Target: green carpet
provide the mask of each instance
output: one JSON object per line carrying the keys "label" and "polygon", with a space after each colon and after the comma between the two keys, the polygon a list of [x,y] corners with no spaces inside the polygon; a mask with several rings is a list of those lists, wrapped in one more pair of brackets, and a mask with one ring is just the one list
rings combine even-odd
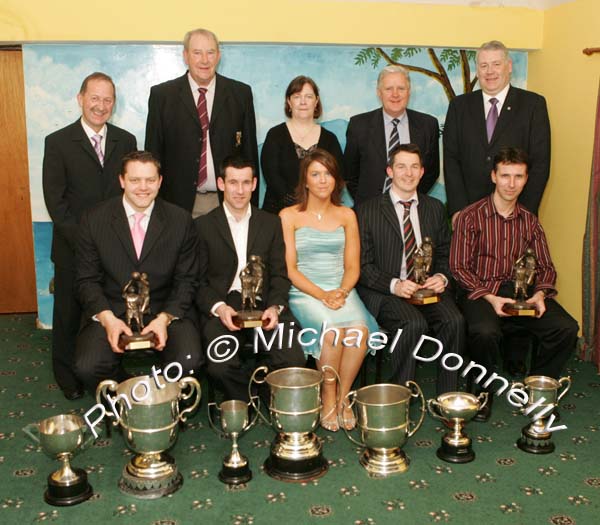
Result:
{"label": "green carpet", "polygon": [[[457,466],[442,462],[435,455],[442,431],[437,421],[427,416],[421,429],[410,439],[404,449],[412,462],[407,473],[385,479],[370,479],[358,462],[358,451],[341,432],[334,434],[319,430],[318,434],[325,439],[324,452],[330,463],[330,471],[319,480],[302,485],[279,482],[264,474],[261,467],[274,434],[267,425],[258,425],[240,439],[240,450],[249,457],[255,478],[245,486],[232,491],[217,480],[222,457],[231,444],[218,438],[208,426],[205,401],[171,451],[185,480],[182,489],[171,496],[154,501],[138,500],[122,494],[116,487],[121,471],[131,456],[119,431],[115,430],[110,439],[103,437],[73,460],[73,466],[85,468],[95,493],[89,501],[73,507],[51,507],[42,500],[47,475],[58,468],[58,462],[47,457],[21,431],[22,426],[59,413],[83,413],[95,403],[90,396],[75,402],[66,401],[52,379],[48,332],[36,330],[33,315],[21,316],[0,316],[1,381],[0,386],[1,417],[0,440],[0,524],[53,523],[106,523],[158,525],[204,523],[241,525],[286,524],[289,519],[299,524],[351,524],[358,525],[451,523],[458,524],[517,524],[592,525],[600,522],[600,380],[591,364],[572,359],[568,371],[573,377],[573,387],[561,403],[562,422],[569,428],[555,433],[556,452],[550,455],[536,456],[521,452],[514,444],[527,420],[501,398],[496,400],[493,418],[487,423],[470,423],[467,428],[477,454],[475,462]],[[430,365],[418,370],[417,380],[427,397],[432,397],[434,368]]]}

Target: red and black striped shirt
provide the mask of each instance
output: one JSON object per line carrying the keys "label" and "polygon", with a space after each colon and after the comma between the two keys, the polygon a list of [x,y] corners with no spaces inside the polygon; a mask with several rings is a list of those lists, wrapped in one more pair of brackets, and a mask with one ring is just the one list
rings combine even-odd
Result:
{"label": "red and black striped shirt", "polygon": [[469,292],[467,298],[475,300],[487,294],[496,295],[502,283],[513,279],[513,267],[516,260],[524,254],[527,248],[532,248],[537,258],[535,291],[546,290],[547,297],[555,295],[556,272],[551,259],[544,231],[536,216],[517,203],[513,212],[509,217],[503,217],[497,212],[491,195],[476,202],[462,210],[457,219],[452,239],[449,262],[452,273],[460,285]]}

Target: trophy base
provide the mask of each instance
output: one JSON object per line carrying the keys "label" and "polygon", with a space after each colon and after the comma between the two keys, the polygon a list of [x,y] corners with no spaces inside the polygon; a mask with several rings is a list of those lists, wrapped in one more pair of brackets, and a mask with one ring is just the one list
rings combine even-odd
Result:
{"label": "trophy base", "polygon": [[437,450],[436,454],[438,458],[444,461],[458,464],[472,462],[475,458],[475,453],[472,449],[471,442],[467,445],[462,445],[458,446],[452,445],[447,442],[442,438],[441,446]]}
{"label": "trophy base", "polygon": [[118,344],[119,348],[126,351],[137,350],[154,349],[155,345],[156,335],[152,332],[146,334],[134,333],[131,337],[125,334],[121,334]]}
{"label": "trophy base", "polygon": [[518,301],[514,303],[507,303],[502,307],[503,312],[511,316],[522,316],[535,317],[537,314],[537,309],[534,305],[527,303],[523,301]]}
{"label": "trophy base", "polygon": [[125,494],[141,499],[157,499],[176,492],[183,484],[183,478],[171,456],[165,453],[160,454],[136,455],[124,468],[118,484],[120,490]]}
{"label": "trophy base", "polygon": [[391,449],[366,449],[360,457],[359,462],[367,471],[371,477],[385,477],[406,472],[409,468],[410,460],[400,448],[393,448]]}
{"label": "trophy base", "polygon": [[422,305],[438,303],[441,299],[439,294],[430,289],[420,289],[415,292],[407,301],[411,304],[419,306]]}
{"label": "trophy base", "polygon": [[262,316],[264,312],[261,310],[254,310],[250,311],[241,311],[237,313],[237,315],[233,316],[232,319],[233,324],[242,329],[247,328],[265,327],[269,324],[267,320],[262,320]]}
{"label": "trophy base", "polygon": [[48,478],[48,487],[44,494],[44,501],[49,504],[55,506],[72,506],[83,502],[87,500],[94,494],[91,486],[87,480],[87,474],[84,469],[72,468],[73,472],[77,475],[78,479],[77,481],[68,485],[58,482],[52,479],[52,473]]}
{"label": "trophy base", "polygon": [[517,441],[517,447],[522,451],[533,454],[549,454],[555,451],[555,446],[551,439],[551,433],[547,432],[542,434],[534,434],[529,431],[529,424],[528,426],[523,427],[521,436]]}
{"label": "trophy base", "polygon": [[311,458],[293,460],[281,458],[271,454],[264,463],[264,471],[271,477],[280,481],[289,482],[305,482],[320,478],[328,471],[328,463],[322,454]]}
{"label": "trophy base", "polygon": [[240,485],[249,482],[252,478],[252,472],[247,461],[245,464],[237,467],[233,467],[223,464],[222,468],[218,475],[218,479],[222,482],[229,485]]}

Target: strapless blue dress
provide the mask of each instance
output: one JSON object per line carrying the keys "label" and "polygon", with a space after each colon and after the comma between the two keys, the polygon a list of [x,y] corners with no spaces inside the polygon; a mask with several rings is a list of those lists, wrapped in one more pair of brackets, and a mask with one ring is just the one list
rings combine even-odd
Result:
{"label": "strapless blue dress", "polygon": [[[345,229],[341,226],[332,231],[322,231],[309,227],[303,227],[295,230],[295,235],[298,270],[315,284],[325,290],[332,290],[340,287],[344,271]],[[292,312],[302,327],[315,329],[319,335],[310,334],[303,336],[302,340],[307,341],[315,337],[316,341],[313,345],[303,345],[304,354],[319,358],[321,349],[319,341],[324,321],[327,328],[366,327],[370,333],[378,330],[377,322],[363,304],[356,290],[351,291],[343,307],[337,310],[330,309],[320,301],[292,286],[289,295],[289,305]],[[355,340],[354,333],[347,336]]]}

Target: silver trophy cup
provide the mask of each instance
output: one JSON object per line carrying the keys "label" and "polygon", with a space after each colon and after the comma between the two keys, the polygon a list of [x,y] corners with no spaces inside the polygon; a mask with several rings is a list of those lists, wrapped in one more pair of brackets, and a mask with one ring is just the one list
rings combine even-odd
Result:
{"label": "silver trophy cup", "polygon": [[[139,376],[127,380],[119,384],[112,380],[103,381],[97,386],[96,396],[98,404],[108,396],[112,398],[116,408],[116,414],[107,410],[107,415],[115,418],[114,425],[119,425],[129,448],[136,454],[124,468],[119,484],[120,490],[129,495],[144,499],[154,499],[173,493],[181,487],[183,480],[172,457],[165,452],[176,442],[179,421],[185,422],[187,415],[195,410],[199,403],[201,394],[200,385],[197,380],[191,377],[186,377],[176,382],[160,381],[160,387],[153,376]],[[179,402],[191,400],[191,405],[180,411]]]}
{"label": "silver trophy cup", "polygon": [[87,474],[84,469],[70,467],[70,458],[77,452],[88,446],[94,439],[91,433],[86,439],[84,435],[87,428],[83,419],[76,415],[57,415],[26,426],[23,430],[31,439],[40,445],[43,451],[51,457],[59,459],[62,463],[61,468],[48,476],[48,486],[43,498],[47,503],[57,506],[68,506],[80,503],[88,499],[93,493],[92,489],[87,480]]}

